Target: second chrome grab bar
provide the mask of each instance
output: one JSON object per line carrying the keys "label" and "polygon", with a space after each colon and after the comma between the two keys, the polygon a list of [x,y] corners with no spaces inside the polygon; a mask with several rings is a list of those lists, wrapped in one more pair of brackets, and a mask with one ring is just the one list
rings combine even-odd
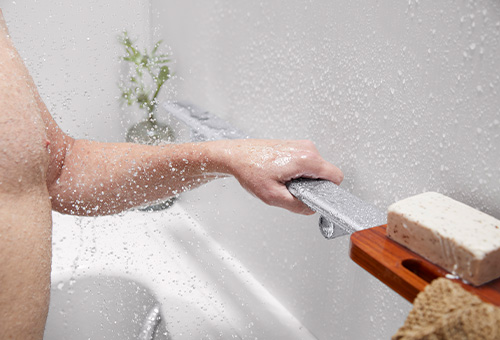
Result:
{"label": "second chrome grab bar", "polygon": [[[326,239],[331,239],[365,229],[381,225],[386,223],[386,214],[374,206],[358,198],[330,181],[300,178],[287,183],[288,190],[311,209],[320,214],[319,226],[322,234]],[[193,141],[204,141],[222,139],[240,139],[249,138],[246,134],[234,128],[230,124],[216,116],[193,105],[181,102],[175,103],[163,103],[162,108],[169,114],[185,124],[190,128]]]}

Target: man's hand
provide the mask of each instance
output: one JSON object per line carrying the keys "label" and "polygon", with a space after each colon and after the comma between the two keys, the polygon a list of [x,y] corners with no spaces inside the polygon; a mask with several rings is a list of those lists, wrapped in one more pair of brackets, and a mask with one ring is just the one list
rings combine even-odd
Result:
{"label": "man's hand", "polygon": [[222,163],[222,168],[236,178],[243,187],[269,205],[281,207],[296,213],[309,215],[314,213],[304,204],[290,194],[285,185],[288,181],[301,177],[330,180],[338,185],[343,179],[343,174],[338,168],[322,158],[313,143],[309,141],[250,140],[220,141],[223,150]]}

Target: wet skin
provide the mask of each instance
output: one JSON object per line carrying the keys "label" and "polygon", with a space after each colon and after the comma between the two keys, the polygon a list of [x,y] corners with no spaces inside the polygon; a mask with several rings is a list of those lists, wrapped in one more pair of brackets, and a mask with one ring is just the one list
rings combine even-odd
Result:
{"label": "wet skin", "polygon": [[51,210],[78,215],[99,215],[115,213],[196,187],[219,176],[232,175],[250,192],[268,204],[281,207],[297,213],[312,214],[308,208],[289,193],[284,184],[293,178],[304,177],[327,179],[339,184],[344,176],[339,169],[322,158],[312,143],[307,141],[243,140],[160,146],[149,146],[121,143],[102,143],[73,139],[61,131],[45,107],[28,72],[8,35],[7,28],[0,9],[0,339],[42,339],[47,314],[50,289],[51,247]]}
{"label": "wet skin", "polygon": [[0,19],[0,181],[0,339],[41,339],[45,322],[48,304],[50,283],[51,243],[51,205],[46,184],[49,160],[46,130],[38,100],[32,90],[32,85],[29,77],[6,34],[5,23]]}

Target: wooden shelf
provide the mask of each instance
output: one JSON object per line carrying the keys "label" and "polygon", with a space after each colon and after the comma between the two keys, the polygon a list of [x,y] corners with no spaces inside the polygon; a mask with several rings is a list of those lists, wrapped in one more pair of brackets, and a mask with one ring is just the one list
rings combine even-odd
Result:
{"label": "wooden shelf", "polygon": [[[363,230],[350,235],[350,255],[351,259],[409,301],[413,302],[417,294],[421,291],[433,280],[439,277],[446,277],[448,272],[426,260],[422,257],[388,238],[386,234],[386,225]],[[495,280],[478,287],[463,283],[460,279],[450,279],[459,283],[467,290],[477,295],[484,301],[500,306],[500,279]]]}

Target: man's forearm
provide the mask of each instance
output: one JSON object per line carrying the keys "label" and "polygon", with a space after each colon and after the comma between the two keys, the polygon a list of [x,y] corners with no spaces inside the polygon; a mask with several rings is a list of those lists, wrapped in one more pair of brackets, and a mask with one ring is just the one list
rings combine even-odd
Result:
{"label": "man's forearm", "polygon": [[215,142],[195,144],[171,144],[160,146],[150,146],[126,143],[104,143],[76,140],[67,151],[63,166],[59,177],[49,189],[52,199],[53,209],[65,213],[84,215],[99,215],[116,213],[137,206],[172,196],[205,183],[228,170],[220,160],[222,148]]}
{"label": "man's forearm", "polygon": [[50,181],[49,190],[52,199],[53,209],[65,213],[84,215],[98,215],[115,213],[159,199],[171,196],[195,187],[221,175],[233,175],[244,188],[268,204],[284,208],[297,213],[308,214],[314,213],[290,194],[284,184],[294,178],[302,177],[327,179],[339,184],[343,176],[340,170],[322,158],[312,143],[308,141],[248,140],[226,140],[193,144],[170,144],[162,146],[151,146],[123,143],[102,143],[79,140],[63,144],[68,146],[65,152],[59,153],[65,155],[59,164],[63,164],[56,180]]}

